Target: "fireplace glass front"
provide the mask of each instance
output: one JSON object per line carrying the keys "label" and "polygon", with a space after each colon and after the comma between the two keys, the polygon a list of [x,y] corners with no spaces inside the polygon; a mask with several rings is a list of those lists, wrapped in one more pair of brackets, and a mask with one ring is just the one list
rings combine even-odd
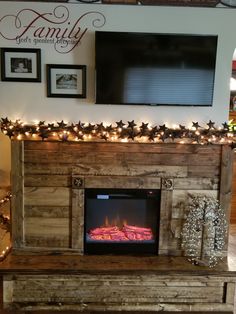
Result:
{"label": "fireplace glass front", "polygon": [[85,254],[158,254],[159,217],[160,207],[160,190],[144,189],[85,189],[85,225],[84,242]]}

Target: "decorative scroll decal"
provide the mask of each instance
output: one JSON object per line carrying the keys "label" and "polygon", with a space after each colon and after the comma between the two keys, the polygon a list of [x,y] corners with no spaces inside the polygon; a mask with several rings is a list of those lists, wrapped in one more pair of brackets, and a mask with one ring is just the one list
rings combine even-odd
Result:
{"label": "decorative scroll decal", "polygon": [[52,44],[57,52],[63,54],[71,52],[82,40],[82,39],[87,32],[89,27],[97,29],[103,27],[106,22],[106,18],[101,12],[95,11],[89,11],[81,15],[75,20],[70,20],[70,13],[67,7],[59,4],[52,12],[46,12],[42,13],[32,9],[26,8],[21,10],[15,15],[5,15],[0,20],[0,36],[7,40],[14,41],[19,45],[22,43],[34,44],[35,46],[39,44]]}

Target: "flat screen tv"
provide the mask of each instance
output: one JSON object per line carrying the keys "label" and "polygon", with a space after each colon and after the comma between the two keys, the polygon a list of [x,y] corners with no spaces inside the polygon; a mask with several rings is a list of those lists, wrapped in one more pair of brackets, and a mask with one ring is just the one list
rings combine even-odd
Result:
{"label": "flat screen tv", "polygon": [[98,31],[95,35],[96,91],[96,104],[116,104],[159,105],[186,106],[211,106],[213,99],[215,68],[216,63],[217,41],[217,36],[211,35],[168,34],[150,33],[113,32]]}

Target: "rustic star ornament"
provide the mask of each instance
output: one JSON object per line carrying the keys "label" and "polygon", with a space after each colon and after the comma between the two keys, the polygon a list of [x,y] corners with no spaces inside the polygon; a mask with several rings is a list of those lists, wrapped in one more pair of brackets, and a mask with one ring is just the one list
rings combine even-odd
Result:
{"label": "rustic star ornament", "polygon": [[45,121],[39,121],[38,126],[40,127],[45,125]]}
{"label": "rustic star ornament", "polygon": [[101,132],[105,130],[105,128],[103,124],[103,122],[99,124],[97,124],[96,130],[99,132]]}
{"label": "rustic star ornament", "polygon": [[76,125],[76,126],[78,130],[78,131],[82,131],[84,128],[84,122],[83,124],[80,120]]}
{"label": "rustic star ornament", "polygon": [[129,128],[133,129],[136,125],[133,119],[132,121],[128,121],[128,128]]}
{"label": "rustic star ornament", "polygon": [[57,122],[57,123],[60,128],[63,128],[68,124],[64,123],[63,119],[61,122]]}
{"label": "rustic star ornament", "polygon": [[112,125],[110,125],[105,128],[107,132],[111,132],[113,129]]}
{"label": "rustic star ornament", "polygon": [[210,120],[209,121],[207,124],[209,128],[210,129],[214,129],[215,127],[214,126],[215,124],[216,123]]}
{"label": "rustic star ornament", "polygon": [[159,125],[159,130],[164,132],[168,129],[164,123],[163,125]]}
{"label": "rustic star ornament", "polygon": [[198,122],[192,122],[192,127],[195,128],[196,128],[196,131],[199,127],[200,129],[200,126]]}
{"label": "rustic star ornament", "polygon": [[118,121],[120,122],[116,122],[117,126],[117,128],[121,128],[121,129],[125,126],[125,122],[124,124],[122,120]]}
{"label": "rustic star ornament", "polygon": [[54,123],[48,123],[48,128],[52,129],[54,127]]}
{"label": "rustic star ornament", "polygon": [[1,118],[1,121],[3,125],[6,125],[10,123],[10,121],[7,117],[5,118]]}
{"label": "rustic star ornament", "polygon": [[223,127],[225,130],[229,130],[229,126],[227,122],[223,122],[225,123],[222,123]]}

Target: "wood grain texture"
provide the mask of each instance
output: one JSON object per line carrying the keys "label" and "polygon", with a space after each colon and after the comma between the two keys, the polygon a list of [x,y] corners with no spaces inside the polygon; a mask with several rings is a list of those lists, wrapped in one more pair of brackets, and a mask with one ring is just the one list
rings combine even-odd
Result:
{"label": "wood grain texture", "polygon": [[70,194],[71,192],[69,188],[59,187],[25,187],[24,190],[24,197],[25,205],[28,206],[69,206],[70,204]]}
{"label": "wood grain texture", "polygon": [[66,309],[81,309],[82,305],[84,309],[91,310],[121,310],[125,308],[127,310],[145,310],[155,309],[159,311],[180,310],[187,309],[190,304],[189,310],[209,310],[215,309],[228,310],[233,308],[232,304],[224,302],[224,288],[225,284],[229,284],[224,277],[205,276],[198,276],[194,278],[185,275],[179,276],[171,276],[151,274],[141,274],[138,276],[135,274],[83,274],[70,276],[70,275],[29,275],[14,275],[11,280],[7,277],[8,287],[8,295],[14,295],[14,301],[4,304],[10,308],[17,307],[24,309],[29,309],[29,305],[35,309],[54,309],[59,306],[61,310]]}
{"label": "wood grain texture", "polygon": [[[233,161],[234,153],[231,147],[229,146],[222,146],[221,167],[221,173],[219,197],[220,204],[226,216],[228,223],[230,222],[230,205],[232,194],[232,189],[233,167]],[[227,230],[227,234],[225,246],[225,251],[227,251],[228,241],[228,231],[230,230]]]}
{"label": "wood grain texture", "polygon": [[73,189],[72,192],[72,207],[71,236],[71,247],[78,250],[78,252],[82,254],[84,251],[84,189]]}
{"label": "wood grain texture", "polygon": [[234,151],[233,158],[233,173],[232,186],[232,190],[231,207],[231,213],[230,220],[231,224],[236,224],[236,154]]}
{"label": "wood grain texture", "polygon": [[12,141],[11,144],[12,157],[11,158],[11,172],[12,194],[11,204],[12,208],[11,212],[12,232],[12,242],[14,247],[18,248],[24,246],[24,142],[16,141]]}
{"label": "wood grain texture", "polygon": [[[32,252],[37,252],[37,245],[45,250],[48,246],[51,250],[55,242],[55,251],[63,247],[67,252],[71,249],[83,253],[84,203],[82,195],[84,191],[75,190],[71,183],[73,176],[84,177],[83,188],[119,188],[150,189],[162,189],[161,183],[165,178],[173,181],[173,192],[162,190],[160,218],[160,225],[159,254],[169,254],[175,256],[182,255],[181,244],[181,230],[186,217],[187,199],[189,193],[199,193],[217,196],[221,185],[221,174],[222,147],[218,145],[205,146],[199,145],[194,145],[142,143],[123,143],[81,142],[77,143],[63,142],[48,142],[26,141],[24,147],[24,213],[27,226],[24,234],[27,244],[21,247],[28,250],[32,244]],[[40,222],[44,222],[44,229],[40,226],[38,234],[34,230]],[[49,235],[50,225],[52,233]],[[18,248],[14,247],[16,253]],[[64,246],[68,243],[68,247]]]}

